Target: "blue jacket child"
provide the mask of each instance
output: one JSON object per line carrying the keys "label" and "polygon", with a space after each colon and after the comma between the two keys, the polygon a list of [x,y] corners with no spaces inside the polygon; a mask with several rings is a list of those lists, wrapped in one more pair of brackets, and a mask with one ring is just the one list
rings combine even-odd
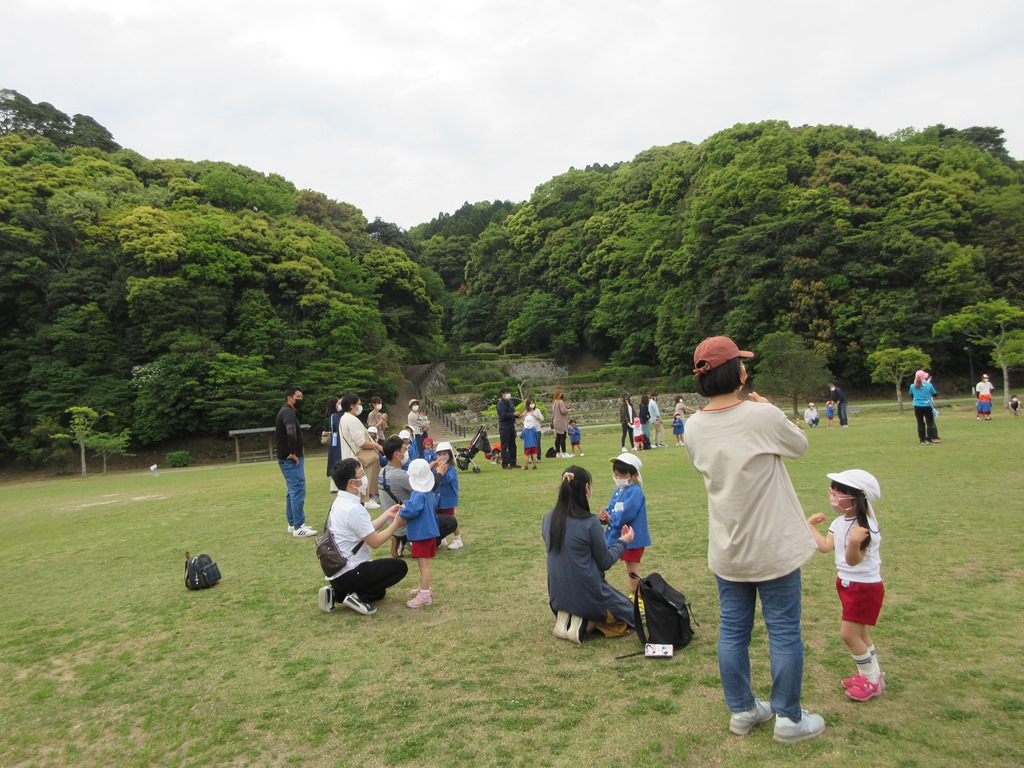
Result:
{"label": "blue jacket child", "polygon": [[579,427],[575,425],[568,427],[567,435],[571,444],[577,444],[581,443],[581,432]]}
{"label": "blue jacket child", "polygon": [[437,497],[433,491],[427,492],[422,492],[414,490],[410,498],[402,507],[399,514],[407,523],[407,537],[409,541],[423,541],[437,538],[440,533],[436,517]]}
{"label": "blue jacket child", "polygon": [[437,475],[436,471],[434,475],[439,477],[439,482],[437,486],[437,509],[453,509],[457,507],[459,503],[459,490],[458,471],[455,464],[448,465],[444,475]]}
{"label": "blue jacket child", "polygon": [[630,525],[634,531],[634,540],[627,545],[626,549],[635,549],[651,546],[651,541],[648,526],[645,495],[639,483],[634,482],[613,492],[607,508],[610,518],[606,532],[606,540],[610,548],[619,539],[623,525]]}

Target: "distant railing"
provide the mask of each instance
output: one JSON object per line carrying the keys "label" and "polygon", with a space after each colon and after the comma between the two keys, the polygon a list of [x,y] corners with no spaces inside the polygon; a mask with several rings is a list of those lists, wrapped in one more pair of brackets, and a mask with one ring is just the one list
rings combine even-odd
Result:
{"label": "distant railing", "polygon": [[444,364],[443,360],[432,363],[418,375],[412,383],[418,398],[434,418],[438,421],[450,432],[461,437],[467,437],[467,431],[458,419],[444,412],[436,402],[425,393],[425,382],[429,382],[438,368]]}

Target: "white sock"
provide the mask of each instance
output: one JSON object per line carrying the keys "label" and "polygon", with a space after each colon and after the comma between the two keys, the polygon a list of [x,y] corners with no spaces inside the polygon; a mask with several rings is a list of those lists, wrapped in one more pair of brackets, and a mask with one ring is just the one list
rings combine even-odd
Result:
{"label": "white sock", "polygon": [[875,655],[870,652],[860,655],[851,654],[857,666],[857,672],[873,683],[877,682],[880,670]]}

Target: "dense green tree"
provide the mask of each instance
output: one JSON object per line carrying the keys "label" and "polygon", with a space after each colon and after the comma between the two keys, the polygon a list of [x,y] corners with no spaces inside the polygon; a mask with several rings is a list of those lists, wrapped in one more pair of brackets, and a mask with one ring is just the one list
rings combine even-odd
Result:
{"label": "dense green tree", "polygon": [[790,398],[794,419],[800,416],[800,403],[824,389],[829,379],[829,374],[821,357],[808,348],[798,334],[787,332],[772,332],[763,338],[757,346],[756,378],[753,387],[760,392]]}
{"label": "dense green tree", "polygon": [[868,355],[867,360],[868,365],[872,367],[872,381],[879,383],[891,383],[895,385],[896,397],[900,413],[904,411],[903,388],[903,382],[914,374],[917,370],[926,369],[931,365],[931,358],[919,349],[914,347],[906,348],[888,348],[878,350]]}

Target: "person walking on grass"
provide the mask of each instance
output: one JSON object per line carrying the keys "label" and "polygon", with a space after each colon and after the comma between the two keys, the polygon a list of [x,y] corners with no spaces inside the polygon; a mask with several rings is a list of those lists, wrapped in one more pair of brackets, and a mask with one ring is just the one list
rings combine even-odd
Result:
{"label": "person walking on grass", "polygon": [[821,553],[834,552],[837,571],[836,587],[842,604],[841,638],[847,646],[855,663],[855,675],[842,681],[847,696],[856,701],[866,701],[881,694],[885,688],[885,675],[879,668],[876,648],[869,634],[869,627],[876,626],[885,591],[881,575],[881,537],[872,502],[881,498],[880,485],[874,476],[863,470],[853,469],[826,475],[832,482],[829,492],[831,508],[838,515],[831,524],[826,535],[822,535],[815,526],[826,521],[826,514],[818,513],[808,518],[808,525]]}
{"label": "person walking on grass", "polygon": [[430,561],[436,556],[439,528],[436,517],[437,497],[435,493],[435,478],[428,463],[423,459],[415,459],[409,464],[408,479],[413,492],[410,498],[400,509],[399,514],[407,524],[407,533],[412,557],[417,560],[419,575],[419,587],[410,593],[411,599],[406,604],[410,609],[432,605],[432,593]]}
{"label": "person walking on grass", "polygon": [[284,403],[277,413],[275,424],[276,457],[286,484],[286,504],[287,532],[295,537],[302,538],[316,535],[318,531],[305,524],[304,504],[306,493],[302,432],[298,415],[303,406],[303,393],[300,387],[292,386],[286,390]]}
{"label": "person walking on grass", "polygon": [[[817,550],[783,459],[801,457],[808,447],[807,435],[778,408],[754,391],[744,400],[739,396],[748,378],[742,359],[754,357],[752,352],[741,351],[731,339],[722,336],[705,339],[693,353],[696,391],[710,401],[688,421],[686,447],[693,466],[703,475],[708,495],[709,533],[708,562],[717,584],[720,602],[718,657],[724,696],[731,714],[729,728],[733,734],[746,735],[757,725],[775,718],[773,741],[792,744],[819,736],[825,729],[824,719],[801,708],[804,651],[801,633],[801,567]],[[751,681],[750,645],[758,598],[768,635],[772,683],[770,703],[755,698]]]}
{"label": "person walking on grass", "polygon": [[664,425],[663,420],[658,402],[658,392],[651,392],[648,402],[652,447],[666,447],[664,440]]}
{"label": "person walking on grass", "polygon": [[387,589],[404,579],[408,570],[407,563],[394,557],[373,561],[369,550],[377,548],[393,537],[402,522],[398,515],[400,507],[396,504],[391,506],[375,520],[371,520],[369,513],[359,501],[369,481],[358,459],[350,458],[339,461],[334,468],[333,478],[338,491],[328,516],[327,526],[340,552],[348,558],[347,564],[337,573],[327,578],[329,585],[321,588],[318,598],[319,608],[325,612],[334,612],[337,600],[351,610],[362,615],[373,615],[377,610],[375,604],[385,597]]}

